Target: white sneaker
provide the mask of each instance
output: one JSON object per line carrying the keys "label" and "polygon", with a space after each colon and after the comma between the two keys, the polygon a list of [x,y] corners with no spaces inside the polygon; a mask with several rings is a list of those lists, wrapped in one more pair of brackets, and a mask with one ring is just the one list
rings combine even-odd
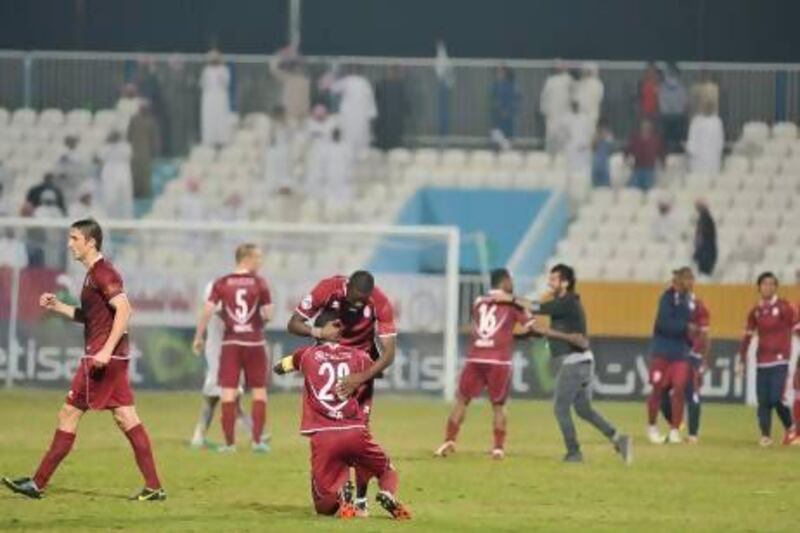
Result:
{"label": "white sneaker", "polygon": [[218,454],[219,453],[226,454],[235,453],[237,450],[235,445],[220,445],[217,449]]}
{"label": "white sneaker", "polygon": [[655,444],[663,444],[665,440],[664,436],[660,432],[657,426],[648,426],[647,431],[647,436],[650,443]]}
{"label": "white sneaker", "polygon": [[699,442],[699,438],[694,435],[690,435],[686,437],[686,442],[689,444],[697,445]]}
{"label": "white sneaker", "polygon": [[766,436],[762,436],[759,440],[758,443],[760,447],[764,447],[764,448],[772,446],[773,442],[771,438]]}
{"label": "white sneaker", "polygon": [[505,456],[504,450],[500,448],[496,448],[491,451],[491,455],[492,459],[497,460],[503,460]]}
{"label": "white sneaker", "polygon": [[365,518],[369,517],[368,502],[367,498],[356,498],[354,503],[355,511],[355,516],[358,518]]}
{"label": "white sneaker", "polygon": [[668,435],[668,441],[666,441],[670,444],[681,444],[683,441],[681,437],[680,432],[678,429],[671,429]]}
{"label": "white sneaker", "polygon": [[434,452],[434,456],[439,457],[446,457],[451,454],[455,452],[455,441],[446,441]]}

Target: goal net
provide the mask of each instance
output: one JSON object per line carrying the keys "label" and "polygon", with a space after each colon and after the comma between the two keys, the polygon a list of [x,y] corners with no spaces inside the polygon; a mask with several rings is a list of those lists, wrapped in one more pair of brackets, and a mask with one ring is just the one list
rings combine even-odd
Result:
{"label": "goal net", "polygon": [[[202,223],[142,221],[101,221],[104,232],[103,252],[121,271],[134,312],[130,331],[134,354],[131,377],[139,388],[191,389],[202,384],[203,361],[192,356],[190,343],[206,286],[214,279],[233,270],[235,246],[245,242],[257,243],[264,251],[263,274],[270,286],[276,314],[266,330],[273,359],[308,341],[288,334],[285,327],[297,303],[319,280],[337,274],[346,275],[357,269],[369,269],[393,304],[399,331],[397,361],[377,387],[399,392],[423,391],[453,399],[457,359],[459,231],[451,227],[244,223]],[[55,292],[63,299],[77,303],[85,272],[66,250],[69,220],[0,218],[0,375],[6,385],[65,385],[83,352],[81,328],[40,311],[37,300],[42,292]],[[295,388],[299,383],[296,376],[273,377],[273,389]]]}

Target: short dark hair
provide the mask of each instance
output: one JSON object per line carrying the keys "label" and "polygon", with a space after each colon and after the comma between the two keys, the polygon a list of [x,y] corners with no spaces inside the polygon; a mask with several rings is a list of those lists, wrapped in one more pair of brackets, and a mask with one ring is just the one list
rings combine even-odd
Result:
{"label": "short dark hair", "polygon": [[235,261],[238,263],[242,261],[245,258],[253,254],[253,252],[259,247],[253,243],[245,243],[240,245],[236,248],[235,255]]}
{"label": "short dark hair", "polygon": [[503,281],[511,277],[510,273],[507,269],[503,268],[499,268],[491,271],[490,276],[490,280],[491,288],[494,289],[498,288]]}
{"label": "short dark hair", "polygon": [[565,264],[557,264],[551,268],[550,272],[558,274],[562,280],[567,281],[568,284],[567,289],[569,291],[574,291],[576,283],[576,278],[575,273],[573,268]]}
{"label": "short dark hair", "polygon": [[333,309],[327,308],[318,314],[314,321],[314,326],[319,328],[323,327],[327,324],[334,321],[339,319],[339,312]]}
{"label": "short dark hair", "polygon": [[374,277],[369,271],[360,270],[352,273],[348,281],[348,287],[354,289],[360,293],[365,294],[370,294],[374,288]]}
{"label": "short dark hair", "polygon": [[777,276],[772,272],[770,271],[765,271],[760,274],[757,279],[757,286],[761,287],[760,286],[761,284],[764,280],[771,278],[775,281],[775,282],[777,286],[779,284]]}
{"label": "short dark hair", "polygon": [[77,220],[70,227],[73,229],[80,231],[87,240],[92,239],[95,241],[97,251],[102,251],[103,235],[102,229],[98,222],[92,218]]}

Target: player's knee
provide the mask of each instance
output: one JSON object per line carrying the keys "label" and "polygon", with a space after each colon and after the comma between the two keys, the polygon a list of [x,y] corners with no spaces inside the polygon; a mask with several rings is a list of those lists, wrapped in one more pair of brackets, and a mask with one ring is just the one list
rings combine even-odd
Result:
{"label": "player's knee", "polygon": [[233,388],[222,388],[220,398],[222,402],[232,402],[236,400],[237,394],[237,390]]}
{"label": "player's knee", "polygon": [[338,509],[339,504],[338,495],[325,495],[323,496],[319,496],[314,500],[315,510],[319,515],[334,515]]}
{"label": "player's knee", "polygon": [[251,392],[253,400],[262,401],[267,401],[267,393],[266,388],[254,388]]}
{"label": "player's knee", "polygon": [[135,410],[131,409],[120,408],[113,411],[113,419],[121,431],[128,431],[141,423],[141,422]]}
{"label": "player's knee", "polygon": [[81,416],[83,412],[78,409],[69,405],[64,405],[59,412],[58,417],[58,428],[63,431],[74,432],[76,429]]}

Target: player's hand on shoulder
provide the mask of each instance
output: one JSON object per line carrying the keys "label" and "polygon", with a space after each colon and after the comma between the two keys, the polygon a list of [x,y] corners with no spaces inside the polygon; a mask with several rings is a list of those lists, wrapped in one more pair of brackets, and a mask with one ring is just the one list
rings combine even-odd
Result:
{"label": "player's hand on shoulder", "polygon": [[324,325],[321,329],[320,335],[321,339],[328,341],[336,341],[340,338],[341,334],[342,325],[339,320],[335,320]]}
{"label": "player's hand on shoulder", "polygon": [[55,294],[51,293],[43,293],[40,297],[39,303],[40,307],[44,308],[48,310],[56,310],[58,303],[59,303]]}
{"label": "player's hand on shoulder", "polygon": [[196,338],[193,340],[192,347],[193,353],[197,356],[198,356],[202,353],[204,346],[204,340],[201,338]]}

